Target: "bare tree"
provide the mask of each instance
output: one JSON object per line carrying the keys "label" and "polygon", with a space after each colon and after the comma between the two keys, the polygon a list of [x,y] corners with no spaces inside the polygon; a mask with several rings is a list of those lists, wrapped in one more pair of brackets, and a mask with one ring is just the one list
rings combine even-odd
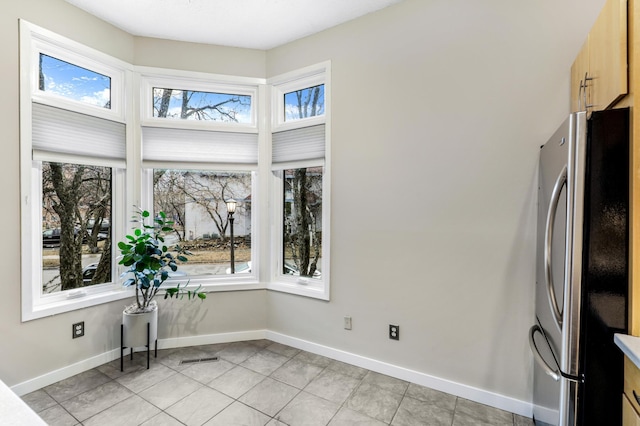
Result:
{"label": "bare tree", "polygon": [[284,171],[286,188],[285,193],[291,193],[292,199],[286,206],[285,215],[284,243],[289,250],[296,267],[302,276],[313,276],[317,269],[317,264],[321,255],[321,233],[318,228],[318,223],[321,219],[322,199],[322,168],[302,168]]}
{"label": "bare tree", "polygon": [[[185,196],[192,202],[198,205],[208,216],[215,225],[221,239],[225,240],[228,223],[228,218],[226,212],[226,201],[231,198],[238,199],[244,199],[246,195],[251,193],[251,176],[247,173],[235,173],[231,172],[225,173],[218,172],[214,173],[205,173],[190,172],[185,174]],[[244,206],[238,206],[239,212]]]}
{"label": "bare tree", "polygon": [[[84,231],[86,234],[87,243],[91,252],[96,254],[99,250],[98,241],[103,240],[102,252],[96,270],[91,280],[91,284],[105,283],[111,281],[111,266],[112,262],[111,255],[111,203],[112,199],[111,184],[111,174],[109,168],[88,166],[87,171],[88,176],[83,183],[83,189],[84,195],[81,200],[82,206],[85,211],[84,219],[82,229],[86,231],[91,223],[90,232]],[[108,220],[108,227],[102,225]],[[106,232],[102,232],[104,227]]]}
{"label": "bare tree", "polygon": [[318,115],[324,106],[323,102],[320,102],[321,92],[322,86],[317,86],[306,89],[300,90],[295,92],[297,102],[298,118],[305,118]]}
{"label": "bare tree", "polygon": [[60,219],[60,274],[62,285],[61,290],[83,287],[81,255],[82,243],[82,233],[76,230],[76,223],[80,217],[78,206],[81,195],[80,191],[85,167],[77,166],[73,170],[69,168],[63,168],[63,164],[57,163],[49,163],[49,167],[51,188],[43,191],[44,196],[50,196],[56,198],[51,206]]}
{"label": "bare tree", "polygon": [[[165,88],[154,90],[154,112],[155,116],[163,118],[177,116],[177,113],[171,113],[169,109],[172,96],[180,96],[181,101],[180,116],[181,119],[212,120],[238,122],[237,116],[239,112],[249,105],[249,96],[233,95],[228,97],[224,97],[220,100],[214,101],[214,94],[195,91],[170,89]],[[191,102],[196,94],[200,95],[197,104]]]}
{"label": "bare tree", "polygon": [[156,212],[163,211],[174,221],[174,232],[180,241],[186,240],[185,229],[185,224],[186,202],[184,182],[184,173],[180,171],[165,169],[155,169],[153,178],[154,198],[154,207]]}
{"label": "bare tree", "polygon": [[[96,219],[100,222],[110,213],[111,185],[110,169],[103,167],[58,163],[44,163],[43,164],[43,206],[53,211],[58,219],[60,226],[59,266],[60,270],[61,290],[83,287],[82,266],[82,246],[91,239],[87,231],[89,220],[93,221],[93,229],[95,230]],[[104,242],[107,249],[103,251],[94,279],[95,282],[105,282],[110,280],[111,269],[110,250],[110,233]]]}

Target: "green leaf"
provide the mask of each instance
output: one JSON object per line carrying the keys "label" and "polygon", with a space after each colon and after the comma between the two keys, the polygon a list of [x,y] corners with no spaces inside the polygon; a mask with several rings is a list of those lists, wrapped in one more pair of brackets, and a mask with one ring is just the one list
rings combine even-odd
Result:
{"label": "green leaf", "polygon": [[136,246],[135,251],[137,254],[144,255],[146,252],[146,247],[144,243],[145,242],[139,242]]}
{"label": "green leaf", "polygon": [[202,300],[206,299],[207,295],[206,294],[201,292],[202,293],[198,293],[197,296]]}
{"label": "green leaf", "polygon": [[122,250],[126,250],[130,248],[131,247],[130,245],[125,243],[121,241],[119,242],[118,243],[118,248]]}
{"label": "green leaf", "polygon": [[135,229],[134,232],[135,235],[139,237],[142,234],[142,230],[138,229]]}
{"label": "green leaf", "polygon": [[145,276],[144,276],[140,278],[140,287],[144,289],[149,288],[150,284],[150,280]]}
{"label": "green leaf", "polygon": [[188,258],[184,256],[180,255],[179,256],[178,254],[177,259],[182,262],[187,262],[188,260]]}
{"label": "green leaf", "polygon": [[145,210],[141,212],[141,216],[144,218],[148,218],[150,215],[149,211]]}

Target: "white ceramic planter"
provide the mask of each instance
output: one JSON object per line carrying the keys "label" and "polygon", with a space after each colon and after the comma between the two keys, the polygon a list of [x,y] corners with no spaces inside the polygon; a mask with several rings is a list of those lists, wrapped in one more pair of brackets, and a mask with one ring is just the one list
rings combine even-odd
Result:
{"label": "white ceramic planter", "polygon": [[[149,350],[153,349],[157,338],[158,309],[156,304],[151,311],[142,313],[128,313],[123,310],[122,322],[123,326],[123,347],[134,348],[143,347],[149,344]],[[147,324],[149,324],[149,338],[147,341]]]}

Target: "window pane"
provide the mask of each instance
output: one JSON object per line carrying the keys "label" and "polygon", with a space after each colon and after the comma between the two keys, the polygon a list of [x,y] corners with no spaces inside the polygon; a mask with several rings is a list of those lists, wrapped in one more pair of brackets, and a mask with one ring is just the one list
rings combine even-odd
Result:
{"label": "window pane", "polygon": [[165,238],[170,245],[179,244],[192,253],[187,263],[180,266],[179,271],[190,276],[207,275],[223,275],[231,273],[231,244],[230,240],[231,226],[225,200],[234,199],[237,203],[233,219],[235,270],[237,274],[251,272],[251,210],[252,172],[244,172],[154,169],[153,174],[154,208],[156,212],[163,211],[174,221],[175,232]]}
{"label": "window pane", "polygon": [[322,268],[322,190],[323,168],[318,167],[284,170],[284,221],[283,225],[284,233],[283,237],[284,245],[283,274],[307,276],[320,279]]}
{"label": "window pane", "polygon": [[324,107],[324,84],[284,94],[285,121],[292,121],[310,117],[324,115],[325,112]]}
{"label": "window pane", "polygon": [[39,90],[67,98],[73,100],[107,109],[111,109],[111,78],[95,72],[52,57],[44,54],[40,54],[39,75]]}
{"label": "window pane", "polygon": [[112,168],[77,164],[42,162],[42,218],[43,228],[42,232],[43,294],[79,288],[91,285],[111,282],[112,261],[111,250],[111,231],[110,226],[112,191]]}
{"label": "window pane", "polygon": [[251,96],[245,95],[206,92],[160,88],[153,88],[153,117],[190,120],[212,121],[242,123],[251,123]]}

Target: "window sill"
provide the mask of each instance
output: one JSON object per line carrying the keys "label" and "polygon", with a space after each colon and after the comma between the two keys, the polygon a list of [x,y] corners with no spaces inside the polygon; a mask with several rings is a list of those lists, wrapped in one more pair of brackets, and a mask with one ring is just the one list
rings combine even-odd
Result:
{"label": "window sill", "polygon": [[[43,301],[33,306],[24,306],[22,313],[22,322],[24,322],[85,308],[128,298],[134,297],[135,293],[133,289],[118,288],[117,290],[105,291],[97,293],[89,293],[83,296],[76,298],[71,298],[47,302]],[[248,280],[235,280],[235,282],[214,282],[204,279],[195,279],[190,282],[189,289],[195,289],[198,285],[202,286],[200,290],[206,293],[253,290],[266,289],[265,285],[261,284],[256,281]]]}
{"label": "window sill", "polygon": [[318,283],[314,283],[313,285],[294,282],[276,281],[267,284],[267,289],[270,290],[292,294],[328,301],[330,300],[328,283],[324,282]]}
{"label": "window sill", "polygon": [[23,306],[22,315],[22,322],[46,317],[106,303],[127,298],[134,296],[134,292],[129,290],[121,289],[113,290],[96,293],[89,293],[80,297],[46,302],[46,298],[38,303],[34,303],[33,306]]}

